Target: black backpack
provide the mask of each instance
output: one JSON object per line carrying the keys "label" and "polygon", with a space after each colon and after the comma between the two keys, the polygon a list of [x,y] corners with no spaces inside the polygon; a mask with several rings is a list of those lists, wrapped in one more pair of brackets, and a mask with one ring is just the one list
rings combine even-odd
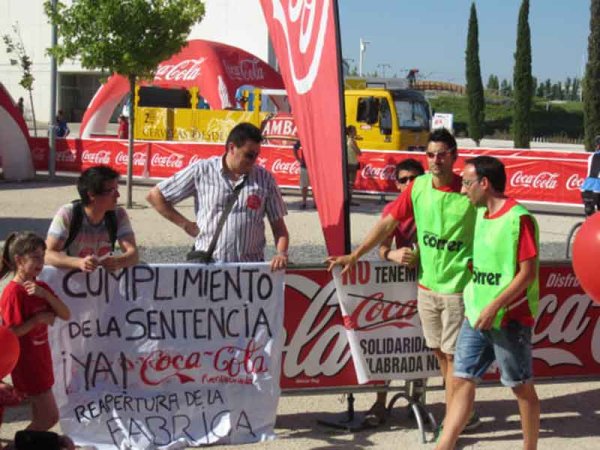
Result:
{"label": "black backpack", "polygon": [[[82,225],[84,212],[81,200],[72,200],[73,208],[73,212],[69,228],[69,232],[64,244],[63,249],[68,255],[68,248],[73,242],[80,230]],[[105,213],[104,222],[108,232],[111,245],[111,251],[115,251],[115,245],[117,238],[117,227],[118,229],[116,213],[113,209]]]}

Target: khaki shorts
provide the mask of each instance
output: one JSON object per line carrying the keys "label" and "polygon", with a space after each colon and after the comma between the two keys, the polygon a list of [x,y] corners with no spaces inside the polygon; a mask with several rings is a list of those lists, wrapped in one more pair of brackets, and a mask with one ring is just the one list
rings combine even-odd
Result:
{"label": "khaki shorts", "polygon": [[464,306],[462,294],[441,294],[426,289],[418,288],[417,300],[418,311],[422,326],[424,336],[428,347],[435,349],[439,348],[444,354],[454,354],[455,352],[457,338],[464,318]]}

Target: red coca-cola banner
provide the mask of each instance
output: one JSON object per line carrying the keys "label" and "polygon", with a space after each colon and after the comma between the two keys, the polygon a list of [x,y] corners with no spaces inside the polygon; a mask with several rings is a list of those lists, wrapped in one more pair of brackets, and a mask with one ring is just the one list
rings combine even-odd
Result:
{"label": "red coca-cola banner", "polygon": [[[285,309],[284,324],[287,336],[283,355],[281,386],[286,389],[339,387],[357,384],[334,284],[330,274],[322,268],[306,269],[288,269],[286,276]],[[562,378],[572,376],[590,376],[600,374],[600,305],[593,302],[582,290],[569,263],[542,263],[540,278],[540,308],[533,335],[534,351],[534,373],[536,377]]]}
{"label": "red coca-cola banner", "polygon": [[[538,202],[561,205],[581,205],[580,187],[587,174],[587,161],[589,154],[581,152],[567,152],[485,149],[460,149],[455,171],[461,173],[466,159],[484,154],[495,156],[502,160],[506,167],[507,175],[506,194],[521,201]],[[161,178],[169,177],[192,162],[224,153],[223,144],[179,143],[169,142],[138,142],[134,149],[134,175]],[[110,165],[124,175],[127,167],[127,145],[125,140],[110,139],[102,140],[57,139],[57,171],[79,172],[92,165],[101,163]],[[361,167],[355,185],[356,191],[370,193],[395,192],[394,177],[394,166],[405,158],[416,158],[426,166],[427,162],[424,154],[419,152],[364,151],[361,160]],[[290,146],[264,145],[257,162],[272,173],[280,187],[298,188],[300,167]],[[31,138],[33,159],[36,170],[48,170],[48,141],[44,138]]]}
{"label": "red coca-cola banner", "polygon": [[344,254],[349,248],[349,216],[344,210],[343,139],[342,127],[344,114],[342,110],[341,59],[338,42],[337,4],[335,0],[300,2],[289,0],[261,0],[263,11],[292,109],[300,138],[315,199],[329,254]]}

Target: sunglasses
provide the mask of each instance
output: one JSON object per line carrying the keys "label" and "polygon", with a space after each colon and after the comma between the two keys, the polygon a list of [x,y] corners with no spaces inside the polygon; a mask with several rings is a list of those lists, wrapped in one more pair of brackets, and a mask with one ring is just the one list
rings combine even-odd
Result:
{"label": "sunglasses", "polygon": [[243,157],[248,160],[255,160],[258,156],[259,153],[257,152],[249,152],[243,154]]}
{"label": "sunglasses", "polygon": [[425,153],[428,158],[433,159],[437,157],[444,158],[450,154],[453,149],[449,149],[447,150],[442,151],[435,153],[437,152],[433,152],[427,151]]}
{"label": "sunglasses", "polygon": [[409,176],[408,176],[397,178],[397,182],[401,184],[405,184],[412,181],[417,177],[413,175]]}

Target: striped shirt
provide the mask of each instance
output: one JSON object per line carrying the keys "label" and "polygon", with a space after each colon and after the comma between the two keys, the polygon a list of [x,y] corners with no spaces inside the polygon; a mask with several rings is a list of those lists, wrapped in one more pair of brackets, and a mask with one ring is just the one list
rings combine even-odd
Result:
{"label": "striped shirt", "polygon": [[156,185],[166,201],[174,205],[186,198],[196,195],[197,223],[200,232],[195,241],[195,250],[207,250],[214,235],[220,218],[228,199],[233,193],[234,188],[246,177],[247,179],[228,217],[218,238],[213,257],[215,261],[230,262],[251,262],[264,261],[264,250],[266,245],[264,215],[272,223],[287,215],[287,209],[273,177],[267,170],[255,164],[250,172],[235,182],[230,179],[224,171],[223,156],[216,156],[211,158],[198,161]]}

